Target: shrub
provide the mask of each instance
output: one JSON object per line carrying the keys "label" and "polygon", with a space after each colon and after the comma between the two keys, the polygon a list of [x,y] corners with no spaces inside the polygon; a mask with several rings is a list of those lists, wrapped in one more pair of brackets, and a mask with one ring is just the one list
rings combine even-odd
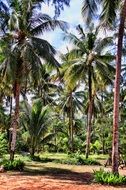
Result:
{"label": "shrub", "polygon": [[126,183],[126,176],[121,176],[116,174],[110,173],[112,172],[107,172],[102,169],[98,170],[100,171],[94,171],[94,177],[95,181],[102,184],[115,185],[125,185]]}
{"label": "shrub", "polygon": [[0,155],[2,158],[3,154],[6,154],[7,152],[7,143],[6,134],[5,133],[1,133],[0,131]]}
{"label": "shrub", "polygon": [[68,158],[63,160],[58,160],[55,162],[59,163],[73,165],[101,165],[98,161],[91,159],[87,159],[83,156],[77,153],[78,154],[70,154]]}
{"label": "shrub", "polygon": [[30,156],[31,160],[33,161],[45,163],[50,162],[52,162],[54,159],[49,158],[45,157],[46,158],[42,158],[39,156],[37,156],[33,155],[35,156]]}
{"label": "shrub", "polygon": [[23,170],[25,165],[23,161],[19,160],[9,161],[11,160],[3,160],[1,163],[2,166],[3,164],[4,169],[8,171],[10,170],[14,170],[21,171]]}
{"label": "shrub", "polygon": [[42,159],[38,156],[33,155],[35,156],[30,156],[31,160],[34,161],[40,162],[41,160]]}
{"label": "shrub", "polygon": [[99,162],[95,160],[87,158],[89,159],[87,159],[82,156],[78,154],[76,155],[75,153],[75,157],[78,163],[78,164],[83,165],[101,165],[100,162]]}

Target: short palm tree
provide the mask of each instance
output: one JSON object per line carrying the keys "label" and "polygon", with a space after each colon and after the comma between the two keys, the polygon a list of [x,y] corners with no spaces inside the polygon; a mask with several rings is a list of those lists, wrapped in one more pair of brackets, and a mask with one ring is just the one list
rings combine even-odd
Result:
{"label": "short palm tree", "polygon": [[12,127],[13,129],[12,134],[12,138],[10,154],[10,159],[13,160],[14,156],[16,140],[16,136],[19,117],[19,98],[23,82],[27,80],[28,76],[33,79],[33,83],[37,85],[37,81],[40,76],[40,68],[44,61],[48,61],[48,63],[53,64],[58,69],[59,64],[54,57],[56,52],[54,48],[44,39],[40,38],[40,34],[42,34],[46,31],[54,30],[57,26],[65,30],[66,23],[52,19],[48,15],[42,14],[38,10],[36,13],[36,9],[38,9],[38,5],[37,1],[17,1],[15,2],[12,1],[10,5],[11,9],[11,12],[9,16],[7,32],[3,37],[4,39],[8,40],[8,47],[9,51],[7,57],[3,63],[2,68],[4,77],[6,77],[8,72],[11,77],[11,79],[15,101],[15,110],[12,122]]}
{"label": "short palm tree", "polygon": [[34,101],[32,105],[32,106],[27,102],[23,102],[21,111],[22,110],[20,118],[21,125],[23,126],[27,134],[26,136],[27,136],[26,140],[29,145],[29,149],[30,149],[31,156],[35,156],[34,155],[37,149],[41,147],[41,144],[49,142],[54,136],[54,134],[50,133],[48,133],[48,128],[51,123],[49,107],[47,106],[43,106],[43,104],[41,100],[40,99],[35,101]]}
{"label": "short palm tree", "polygon": [[[114,58],[114,56],[104,52],[104,48],[108,46],[112,42],[112,38],[107,37],[102,39],[97,39],[97,32],[91,31],[89,33],[85,34],[80,24],[77,28],[79,32],[80,36],[80,38],[79,38],[72,34],[69,34],[65,37],[72,41],[75,46],[75,48],[69,53],[72,55],[74,54],[73,64],[69,68],[66,73],[66,79],[72,84],[79,80],[83,80],[85,81],[87,86],[88,86],[88,115],[87,133],[86,154],[86,158],[88,158],[89,152],[90,138],[92,122],[93,106],[94,98],[97,90],[101,89],[106,85],[112,83],[112,73],[114,73],[114,69],[112,65],[110,63]],[[76,54],[76,59],[75,57]]]}

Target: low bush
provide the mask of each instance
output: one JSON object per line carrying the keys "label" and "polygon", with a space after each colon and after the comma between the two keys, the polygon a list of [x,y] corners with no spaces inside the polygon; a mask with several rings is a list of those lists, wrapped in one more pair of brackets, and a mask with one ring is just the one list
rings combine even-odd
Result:
{"label": "low bush", "polygon": [[107,172],[102,169],[98,170],[100,171],[94,171],[94,177],[95,181],[102,184],[115,185],[125,185],[126,183],[126,176],[121,176],[116,174],[110,173],[112,172]]}
{"label": "low bush", "polygon": [[92,159],[87,159],[83,156],[78,154],[70,154],[68,158],[67,159],[59,160],[55,161],[58,163],[66,164],[73,165],[101,165],[100,162],[97,161]]}
{"label": "low bush", "polygon": [[31,160],[34,161],[40,162],[41,160],[42,159],[38,156],[30,156]]}
{"label": "low bush", "polygon": [[11,160],[4,160],[1,162],[1,166],[2,164],[4,168],[6,171],[12,170],[23,171],[25,165],[23,161],[19,160],[9,161]]}
{"label": "low bush", "polygon": [[31,160],[33,161],[45,163],[50,162],[52,162],[54,159],[49,158],[45,157],[46,158],[38,156],[33,156],[31,157],[30,155]]}

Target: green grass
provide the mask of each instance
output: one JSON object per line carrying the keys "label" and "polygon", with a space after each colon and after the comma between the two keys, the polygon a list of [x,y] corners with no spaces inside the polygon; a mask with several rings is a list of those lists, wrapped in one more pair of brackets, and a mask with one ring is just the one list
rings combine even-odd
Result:
{"label": "green grass", "polygon": [[[35,155],[35,156],[40,158],[40,161],[39,159],[37,160],[35,159],[31,159],[30,155],[25,155],[25,156],[20,154],[19,156],[19,154],[15,154],[15,158],[16,160],[20,159],[20,160],[25,162],[26,163],[32,163],[32,164],[40,162],[38,163],[51,163],[53,166],[53,163],[62,164],[75,165],[97,165],[97,163],[95,164],[95,162],[98,162],[102,163],[107,159],[107,155],[90,155],[88,160],[86,160],[84,155],[80,154],[79,155],[79,160],[78,158],[78,154],[73,154],[57,153],[42,153],[38,155]],[[7,154],[5,155],[4,156],[5,159],[9,159],[9,155]]]}
{"label": "green grass", "polygon": [[41,153],[40,156],[42,158],[50,158],[51,159],[60,160],[68,158],[68,154],[62,153]]}
{"label": "green grass", "polygon": [[106,160],[108,157],[108,155],[98,154],[100,155],[95,154],[93,155],[88,156],[92,159],[101,160]]}
{"label": "green grass", "polygon": [[[59,160],[63,160],[68,159],[71,157],[69,154],[61,153],[48,153],[47,152],[39,154],[39,156],[42,160],[47,159],[47,161]],[[102,155],[104,154],[97,155],[98,154],[94,155],[90,155],[89,158],[90,159],[92,159],[98,161],[106,160],[108,157],[108,155]],[[30,156],[28,155],[24,155],[26,156],[19,154],[15,154],[15,159],[19,159],[25,162],[26,160],[26,162],[30,162],[31,160]],[[4,156],[5,159],[9,159],[9,154],[7,154],[5,155]],[[86,157],[82,154],[79,155],[82,156],[83,158]],[[74,154],[72,155],[73,157],[74,159]],[[36,156],[38,156],[37,154]]]}

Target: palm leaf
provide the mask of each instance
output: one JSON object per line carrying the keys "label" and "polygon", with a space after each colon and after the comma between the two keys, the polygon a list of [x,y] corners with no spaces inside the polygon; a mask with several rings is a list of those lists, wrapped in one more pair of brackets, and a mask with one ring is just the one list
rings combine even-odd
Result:
{"label": "palm leaf", "polygon": [[50,19],[46,21],[41,23],[42,24],[36,25],[38,26],[33,26],[33,28],[31,28],[31,34],[34,35],[43,34],[44,32],[53,30],[58,27],[62,29],[64,31],[66,31],[67,26],[68,27],[66,22],[62,21],[54,20]]}
{"label": "palm leaf", "polygon": [[112,27],[113,22],[115,21],[116,15],[117,13],[116,12],[120,2],[120,0],[113,0],[115,1],[108,0],[104,0],[103,3],[103,10],[101,14],[101,19],[100,17],[101,21],[101,25],[104,26],[108,27]]}
{"label": "palm leaf", "polygon": [[87,24],[89,24],[92,20],[93,22],[94,17],[97,16],[98,12],[98,7],[101,1],[102,0],[85,0],[83,1],[82,10],[82,15]]}
{"label": "palm leaf", "polygon": [[36,37],[32,37],[31,39],[31,43],[34,49],[35,52],[36,50],[36,54],[42,58],[52,66],[56,68],[60,67],[60,65],[56,59],[55,60],[54,56],[56,52],[56,51],[47,41]]}

